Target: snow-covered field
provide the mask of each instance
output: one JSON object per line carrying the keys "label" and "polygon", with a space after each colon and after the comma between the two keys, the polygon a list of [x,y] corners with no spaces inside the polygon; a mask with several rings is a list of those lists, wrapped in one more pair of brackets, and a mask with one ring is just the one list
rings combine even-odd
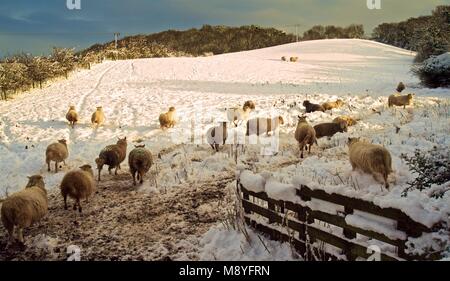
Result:
{"label": "snow-covered field", "polygon": [[[248,146],[239,160],[244,167],[260,172],[269,171],[277,181],[289,184],[297,177],[313,185],[391,206],[403,208],[415,218],[427,224],[440,220],[447,220],[450,212],[450,194],[446,194],[442,200],[430,199],[425,193],[413,192],[405,199],[400,196],[408,181],[414,177],[400,158],[401,153],[413,153],[416,148],[427,150],[437,146],[446,148],[450,147],[450,91],[446,89],[431,90],[419,87],[417,78],[409,72],[415,53],[366,40],[322,40],[291,44],[258,50],[200,58],[161,58],[108,62],[94,66],[91,71],[80,71],[43,89],[20,95],[10,101],[0,103],[0,167],[1,173],[0,198],[24,187],[27,175],[44,174],[47,189],[56,189],[64,174],[47,172],[44,153],[47,145],[61,138],[68,139],[70,157],[62,170],[67,171],[86,163],[94,164],[94,160],[102,148],[124,136],[133,141],[141,141],[155,154],[173,147],[182,152],[158,160],[158,188],[174,188],[187,179],[210,180],[221,174],[231,173],[237,168],[225,149],[216,154],[204,143],[206,130],[226,118],[226,108],[238,106],[248,99],[256,101],[257,109],[251,116],[282,115],[286,123],[280,128],[279,153],[275,156],[260,156],[260,146]],[[362,120],[347,133],[335,135],[331,140],[321,139],[311,154],[301,161],[294,135],[297,115],[305,113],[301,103],[306,99],[318,104],[340,97],[347,105],[332,112],[308,114],[308,119],[313,125],[331,120],[340,115],[350,115]],[[348,160],[346,142],[348,136],[360,136],[386,146],[393,156],[394,170],[390,191],[383,190],[372,177],[352,171]],[[212,259],[214,251],[221,259],[267,259],[258,255],[262,245],[246,254],[235,244],[240,238],[238,233],[230,234],[219,228],[211,229],[202,240],[201,258]],[[387,109],[387,99],[401,80],[408,86],[406,93],[416,93],[414,105],[406,108]],[[175,128],[165,131],[159,130],[158,115],[175,105],[180,120]],[[103,106],[107,118],[105,126],[98,129],[90,128],[90,116],[97,106]],[[81,117],[81,123],[73,130],[66,124],[65,117],[69,105],[75,105]],[[272,258],[289,259],[288,252],[277,249]],[[281,56],[299,56],[299,63],[282,62]],[[231,133],[246,130],[242,127],[229,129]],[[337,174],[346,184],[339,184],[336,179]],[[233,250],[216,252],[219,248],[229,248]],[[175,145],[184,143],[182,150]],[[147,185],[153,192],[156,187]],[[234,237],[228,244],[227,238]],[[381,113],[374,114],[372,109]]]}

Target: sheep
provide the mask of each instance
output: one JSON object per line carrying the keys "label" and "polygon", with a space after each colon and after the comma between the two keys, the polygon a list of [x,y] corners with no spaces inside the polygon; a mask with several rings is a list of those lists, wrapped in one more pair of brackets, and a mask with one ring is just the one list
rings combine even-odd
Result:
{"label": "sheep", "polygon": [[389,174],[393,172],[392,167],[392,161],[391,156],[388,150],[382,146],[369,143],[365,141],[361,141],[360,138],[348,138],[349,154],[349,158],[353,171],[357,168],[361,170],[366,173],[372,174],[375,179],[376,180],[381,182],[380,175],[383,179],[383,182],[386,189],[389,189],[389,184],[387,180]]}
{"label": "sheep", "polygon": [[314,129],[307,121],[305,116],[298,116],[298,122],[297,127],[295,133],[295,138],[299,144],[299,146],[301,153],[300,157],[304,159],[303,150],[304,148],[308,149],[308,144],[309,146],[309,153],[311,153],[311,148],[314,143],[316,143],[317,145],[316,133]]}
{"label": "sheep", "polygon": [[325,123],[319,124],[313,127],[316,133],[316,138],[318,139],[327,136],[327,137],[331,137],[337,133],[339,132],[344,133],[342,132],[347,132],[347,124],[344,120],[343,122],[337,123]]}
{"label": "sheep", "polygon": [[245,102],[243,107],[249,107],[252,111],[256,109],[256,106],[254,101],[250,100],[249,100]]}
{"label": "sheep", "polygon": [[47,147],[46,152],[46,162],[48,166],[48,171],[51,171],[50,167],[50,163],[51,161],[55,161],[55,173],[59,172],[58,171],[58,162],[62,162],[66,165],[65,160],[68,158],[69,154],[67,146],[67,143],[65,139],[61,139],[56,143],[51,144]]}
{"label": "sheep", "polygon": [[24,190],[15,193],[5,199],[1,207],[1,216],[2,222],[9,235],[10,242],[14,242],[15,239],[14,234],[14,230],[16,227],[18,239],[21,245],[24,245],[23,228],[29,227],[43,218],[48,213],[48,203],[47,192],[45,188],[45,184],[42,176],[38,175],[28,177],[28,183]]}
{"label": "sheep", "polygon": [[108,170],[110,175],[112,169],[115,168],[115,175],[117,175],[117,171],[122,168],[120,168],[120,164],[124,161],[126,157],[127,146],[127,142],[126,137],[122,139],[119,138],[116,144],[107,146],[100,152],[99,157],[95,159],[97,165],[98,173],[98,181],[102,180],[101,179],[101,171],[104,165],[108,165]]}
{"label": "sheep", "polygon": [[80,202],[81,199],[85,199],[88,203],[88,198],[94,193],[96,189],[96,185],[94,179],[94,173],[92,167],[87,164],[82,166],[77,170],[69,171],[64,177],[60,185],[61,194],[64,200],[64,209],[67,210],[67,196],[75,200],[75,203],[72,210],[76,210],[78,205],[78,210],[81,214],[82,210]]}
{"label": "sheep", "polygon": [[212,149],[216,151],[217,153],[219,150],[219,146],[221,145],[225,145],[226,141],[228,137],[227,126],[227,122],[222,122],[219,126],[210,128],[207,132],[207,140],[210,145],[211,145]]}
{"label": "sheep", "polygon": [[393,95],[389,96],[388,101],[388,106],[391,107],[395,105],[396,106],[403,106],[404,110],[406,107],[406,105],[410,105],[412,103],[413,95],[414,94],[409,94],[404,96],[398,95]]}
{"label": "sheep", "polygon": [[297,62],[298,61],[298,57],[290,57],[290,62]]}
{"label": "sheep", "polygon": [[265,133],[269,134],[270,132],[274,132],[279,126],[284,124],[284,120],[283,117],[279,116],[278,117],[272,118],[257,118],[247,121],[247,125],[246,136],[254,135],[256,134],[257,136],[261,135]]}
{"label": "sheep", "polygon": [[281,59],[283,61],[287,61],[287,58],[284,56],[282,56]]}
{"label": "sheep", "polygon": [[400,82],[397,87],[396,90],[399,94],[400,93],[407,88],[406,87],[403,83],[404,82]]}
{"label": "sheep", "polygon": [[322,106],[322,105],[310,103],[308,100],[305,100],[303,103],[303,105],[306,109],[306,113],[311,113],[317,111],[325,112],[325,110]]}
{"label": "sheep", "polygon": [[237,127],[238,126],[240,121],[243,122],[248,120],[251,112],[252,111],[250,107],[245,105],[243,108],[244,109],[238,108],[231,108],[227,110],[227,116],[228,120],[232,123]]}
{"label": "sheep", "polygon": [[344,116],[346,115],[338,117],[333,120],[334,123],[338,123],[345,122],[347,125],[347,127],[353,126],[357,124],[357,120],[349,116]]}
{"label": "sheep", "polygon": [[102,125],[103,124],[105,120],[105,116],[103,110],[101,106],[97,107],[96,111],[92,114],[91,118],[91,122],[93,125],[98,127]]}
{"label": "sheep", "polygon": [[145,144],[140,146],[137,146],[129,153],[128,160],[130,171],[133,178],[133,184],[136,185],[136,175],[137,173],[137,178],[141,185],[143,182],[143,177],[149,170],[153,164],[153,158],[151,152],[145,148]]}
{"label": "sheep", "polygon": [[70,106],[69,110],[66,115],[66,119],[70,122],[69,123],[73,129],[75,125],[79,120],[78,115],[75,109],[75,106]]}
{"label": "sheep", "polygon": [[160,126],[161,129],[173,128],[176,122],[175,117],[176,111],[175,107],[170,107],[168,112],[166,113],[160,114],[159,118]]}
{"label": "sheep", "polygon": [[341,107],[344,104],[342,100],[340,99],[339,99],[334,102],[327,102],[322,104],[322,106],[324,109],[325,110],[330,110]]}

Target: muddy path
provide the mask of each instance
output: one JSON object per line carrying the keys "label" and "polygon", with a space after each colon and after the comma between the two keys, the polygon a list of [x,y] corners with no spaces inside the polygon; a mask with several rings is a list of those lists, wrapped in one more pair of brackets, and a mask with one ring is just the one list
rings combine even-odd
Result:
{"label": "muddy path", "polygon": [[71,255],[66,251],[71,246],[79,250],[81,260],[198,260],[199,239],[210,227],[219,223],[224,217],[232,195],[229,186],[234,179],[234,175],[214,179],[208,182],[188,183],[165,190],[160,188],[155,192],[143,192],[132,186],[131,177],[123,172],[116,176],[105,176],[103,181],[99,184],[97,192],[88,202],[82,202],[83,214],[72,210],[70,201],[69,210],[64,210],[62,197],[56,188],[49,193],[49,213],[41,222],[25,230],[25,249],[21,249],[16,245],[7,247],[7,234],[4,228],[0,226],[0,260],[67,260]]}

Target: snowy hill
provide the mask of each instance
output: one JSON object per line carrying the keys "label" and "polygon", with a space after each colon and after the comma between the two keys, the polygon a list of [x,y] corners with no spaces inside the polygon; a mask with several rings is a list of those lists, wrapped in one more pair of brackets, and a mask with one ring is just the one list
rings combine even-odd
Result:
{"label": "snowy hill", "polygon": [[[255,100],[257,108],[253,116],[282,115],[286,122],[280,131],[280,154],[274,157],[258,159],[259,147],[248,148],[242,162],[255,162],[259,170],[270,170],[279,181],[286,182],[299,173],[311,179],[338,172],[346,179],[357,177],[362,187],[361,196],[373,199],[386,197],[394,205],[407,181],[413,177],[399,157],[403,153],[411,153],[417,148],[430,150],[433,146],[450,146],[449,101],[449,89],[423,89],[418,86],[419,81],[409,72],[415,53],[367,40],[322,40],[289,44],[275,47],[210,57],[188,58],[161,58],[107,62],[95,66],[89,71],[81,71],[44,89],[20,95],[8,102],[0,102],[0,166],[1,174],[0,197],[21,189],[26,183],[26,175],[44,174],[47,189],[57,189],[65,172],[86,163],[94,164],[94,160],[103,147],[116,141],[118,137],[126,136],[131,141],[143,141],[155,156],[161,151],[173,149],[177,152],[157,160],[159,170],[158,189],[173,188],[190,181],[209,181],[220,175],[233,174],[236,167],[225,149],[215,154],[209,146],[190,143],[191,131],[203,138],[207,129],[226,117],[226,108],[242,105],[248,99]],[[307,98],[313,102],[319,103],[334,100],[341,97],[347,105],[330,113],[315,112],[307,117],[313,125],[322,122],[329,122],[338,115],[351,115],[361,119],[358,125],[349,129],[348,133],[338,134],[330,140],[319,140],[320,148],[314,146],[313,154],[300,161],[294,134],[297,115],[305,113],[301,103]],[[381,190],[380,185],[370,177],[352,172],[347,158],[345,141],[348,136],[361,136],[385,145],[393,155],[395,178],[391,191]],[[47,145],[61,138],[67,138],[70,155],[67,163],[58,174],[46,171],[45,152]],[[416,93],[415,105],[404,109],[387,109],[387,98],[401,80],[408,86],[407,92]],[[172,106],[176,106],[180,122],[176,127],[165,132],[159,129],[158,116]],[[427,209],[443,214],[450,211],[450,206],[432,202],[425,196],[414,194],[418,208]],[[90,117],[97,106],[103,106],[106,117],[106,125],[97,129],[90,128]],[[64,120],[69,105],[75,105],[82,121],[72,130]],[[281,61],[282,56],[299,56],[299,62],[295,63]],[[142,189],[156,191],[153,182],[147,180]],[[129,171],[126,163],[121,173]],[[395,126],[401,127],[400,133],[396,133]],[[373,114],[371,109],[377,110],[381,114]],[[191,120],[198,122],[193,129]],[[115,179],[104,172],[107,179]],[[202,253],[202,257],[207,258],[209,253]],[[175,145],[185,143],[182,149]],[[241,127],[231,130],[246,130]],[[297,164],[285,165],[293,161]]]}

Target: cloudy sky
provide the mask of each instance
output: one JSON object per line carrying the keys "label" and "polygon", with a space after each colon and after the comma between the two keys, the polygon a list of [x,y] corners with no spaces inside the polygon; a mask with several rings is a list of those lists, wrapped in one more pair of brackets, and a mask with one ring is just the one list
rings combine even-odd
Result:
{"label": "cloudy sky", "polygon": [[74,47],[78,49],[86,47],[92,44],[112,40],[114,31],[125,35],[156,32],[168,29],[184,29],[209,24],[237,25],[252,24],[277,27],[291,32],[294,30],[285,26],[301,23],[301,32],[316,24],[325,24],[345,25],[356,23],[364,24],[366,31],[369,35],[376,25],[383,22],[395,22],[421,15],[428,15],[436,5],[450,5],[450,0],[381,0],[382,10],[368,10],[366,0],[81,0],[81,10],[69,10],[66,6],[67,0],[0,0],[0,56],[23,51],[38,54],[46,53],[54,46]]}

